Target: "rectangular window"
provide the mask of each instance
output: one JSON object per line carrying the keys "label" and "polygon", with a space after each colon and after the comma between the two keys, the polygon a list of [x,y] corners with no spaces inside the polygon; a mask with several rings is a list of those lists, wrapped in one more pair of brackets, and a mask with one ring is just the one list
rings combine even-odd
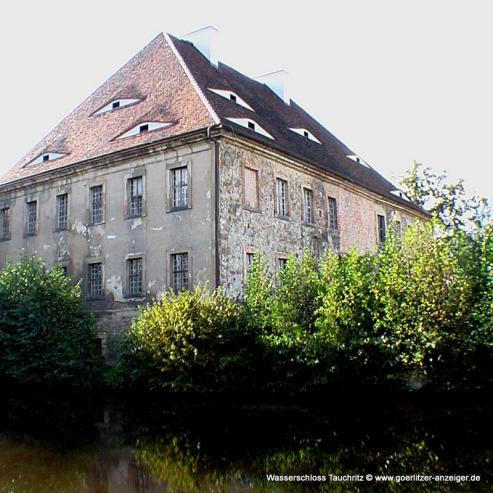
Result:
{"label": "rectangular window", "polygon": [[91,298],[97,298],[102,296],[103,290],[103,282],[102,267],[102,263],[92,263],[88,265],[88,293]]}
{"label": "rectangular window", "polygon": [[329,229],[334,230],[338,230],[338,221],[337,206],[337,202],[335,198],[329,197],[328,198],[328,221]]}
{"label": "rectangular window", "polygon": [[246,262],[247,270],[249,271],[254,261],[254,256],[256,255],[252,252],[246,252]]}
{"label": "rectangular window", "polygon": [[188,289],[189,268],[188,265],[188,253],[181,253],[179,254],[172,254],[171,257],[172,284],[172,287],[175,292],[178,292],[184,289]]}
{"label": "rectangular window", "polygon": [[68,194],[61,194],[56,196],[56,230],[61,231],[66,230],[68,226]]}
{"label": "rectangular window", "polygon": [[381,243],[385,243],[386,235],[386,230],[385,217],[382,215],[377,215],[378,223],[378,242]]}
{"label": "rectangular window", "polygon": [[309,224],[313,224],[314,220],[313,213],[313,191],[309,189],[303,188],[303,216],[304,222]]}
{"label": "rectangular window", "polygon": [[135,258],[127,260],[128,291],[129,296],[141,296],[143,291],[143,279],[142,258]]}
{"label": "rectangular window", "polygon": [[186,166],[181,168],[172,169],[172,208],[186,208],[188,205],[188,170]]}
{"label": "rectangular window", "polygon": [[244,170],[244,203],[245,205],[254,209],[259,209],[258,178],[258,172],[257,170],[245,167]]}
{"label": "rectangular window", "polygon": [[37,222],[37,201],[31,201],[27,203],[27,231],[26,231],[28,235],[32,235],[36,234]]}
{"label": "rectangular window", "polygon": [[143,177],[136,177],[128,179],[129,212],[128,210],[129,216],[134,217],[141,216],[143,211]]}
{"label": "rectangular window", "polygon": [[0,228],[1,240],[3,241],[10,240],[10,209],[7,207],[0,209]]}
{"label": "rectangular window", "polygon": [[280,272],[284,270],[287,264],[288,259],[285,257],[278,257],[277,266],[279,272]]}
{"label": "rectangular window", "polygon": [[103,185],[99,185],[90,188],[90,220],[91,224],[98,224],[104,222],[104,208],[103,189]]}
{"label": "rectangular window", "polygon": [[277,178],[276,181],[276,207],[277,215],[281,217],[288,217],[287,200],[287,181],[282,179]]}

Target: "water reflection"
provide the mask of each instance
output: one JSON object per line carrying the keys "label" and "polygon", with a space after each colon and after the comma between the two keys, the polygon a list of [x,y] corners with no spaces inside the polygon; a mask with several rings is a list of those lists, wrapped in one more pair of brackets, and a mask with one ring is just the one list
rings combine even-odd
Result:
{"label": "water reflection", "polygon": [[[386,491],[492,491],[493,485],[489,476],[493,457],[491,422],[493,408],[478,403],[469,407],[433,406],[397,406],[367,402],[362,406],[340,404],[322,408],[305,408],[288,406],[178,405],[143,402],[138,405],[102,404],[76,399],[63,401],[29,396],[10,398],[0,410],[0,491],[11,493],[112,493],[198,492]],[[367,474],[480,474],[482,483],[439,483],[385,484],[348,482],[340,483],[267,483],[266,474],[289,475],[350,475]]]}

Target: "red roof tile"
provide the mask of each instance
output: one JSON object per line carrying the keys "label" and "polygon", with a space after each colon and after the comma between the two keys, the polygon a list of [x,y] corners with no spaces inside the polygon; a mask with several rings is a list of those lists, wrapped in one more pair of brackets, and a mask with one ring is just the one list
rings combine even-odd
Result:
{"label": "red roof tile", "polygon": [[[83,161],[188,132],[205,127],[214,123],[213,115],[203,102],[181,63],[173,46],[169,44],[164,35],[160,34],[103,84],[16,164],[0,181],[4,183]],[[156,121],[173,122],[172,126],[133,137],[115,140],[122,133],[144,121]],[[109,112],[94,116],[92,114],[115,99],[132,98],[141,99],[141,102]],[[49,152],[67,153],[64,157],[41,164],[24,167],[42,153]]]}
{"label": "red roof tile", "polygon": [[[25,156],[0,180],[0,184],[83,161],[154,142],[219,123],[238,134],[263,143],[280,151],[299,158],[315,166],[402,204],[424,211],[391,193],[396,187],[372,168],[356,162],[347,157],[353,152],[293,101],[288,105],[266,86],[221,63],[216,68],[189,42],[161,33],[90,96]],[[171,126],[132,137],[117,139],[121,134],[145,121],[173,122]],[[232,122],[228,118],[251,118],[275,138],[270,139]],[[141,102],[98,115],[93,114],[115,99],[141,99]],[[233,91],[252,107],[254,112],[209,90],[220,89]],[[64,157],[31,167],[25,166],[44,152],[65,153]],[[321,143],[314,142],[288,129],[293,127],[308,129]]]}

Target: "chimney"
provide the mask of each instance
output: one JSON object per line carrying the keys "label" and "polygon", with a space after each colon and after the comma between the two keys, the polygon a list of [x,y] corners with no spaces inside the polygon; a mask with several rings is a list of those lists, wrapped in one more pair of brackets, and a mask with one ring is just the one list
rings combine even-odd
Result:
{"label": "chimney", "polygon": [[218,62],[215,46],[216,37],[218,30],[211,26],[208,26],[181,36],[181,39],[190,42],[216,67]]}
{"label": "chimney", "polygon": [[277,96],[283,100],[285,104],[290,105],[290,98],[289,98],[287,85],[288,81],[288,73],[284,70],[279,70],[274,72],[263,75],[256,77],[256,79],[258,82],[266,84]]}

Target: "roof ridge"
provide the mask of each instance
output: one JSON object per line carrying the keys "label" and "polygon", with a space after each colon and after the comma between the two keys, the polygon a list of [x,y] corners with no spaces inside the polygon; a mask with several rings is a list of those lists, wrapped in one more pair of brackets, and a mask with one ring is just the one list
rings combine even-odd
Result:
{"label": "roof ridge", "polygon": [[169,45],[178,61],[184,70],[192,85],[195,90],[205,106],[212,118],[216,124],[220,124],[221,121],[209,100],[207,98],[205,94],[200,87],[192,73],[181,55],[175,45],[169,34],[165,32],[163,32],[166,41]]}

